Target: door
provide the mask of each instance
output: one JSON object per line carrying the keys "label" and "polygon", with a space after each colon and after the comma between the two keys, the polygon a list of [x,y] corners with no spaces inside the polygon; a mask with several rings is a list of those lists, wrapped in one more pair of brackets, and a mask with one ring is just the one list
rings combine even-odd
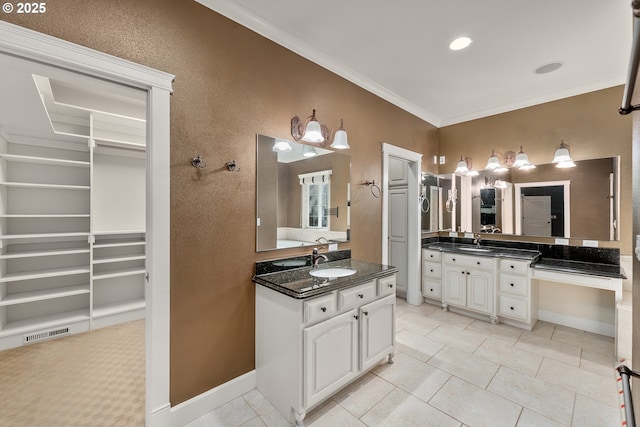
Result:
{"label": "door", "polygon": [[443,280],[442,284],[443,288],[443,296],[442,294],[443,303],[465,307],[467,295],[466,290],[466,271],[463,267],[448,265],[444,265],[443,274]]}
{"label": "door", "polygon": [[358,371],[358,323],[356,311],[352,310],[337,316],[304,330],[304,407],[310,407],[321,401],[356,376]]}
{"label": "door", "polygon": [[551,196],[521,196],[522,210],[522,234],[532,236],[551,236]]}
{"label": "door", "polygon": [[394,188],[389,190],[389,234],[388,238],[389,250],[389,264],[398,268],[397,279],[397,290],[407,293],[408,262],[408,189],[406,188]]}
{"label": "door", "polygon": [[493,314],[494,300],[494,290],[493,286],[494,280],[492,271],[476,270],[470,268],[467,272],[466,277],[467,307],[474,310],[490,314]]}
{"label": "door", "polygon": [[360,369],[363,370],[367,369],[379,361],[382,356],[393,352],[395,340],[394,332],[395,310],[395,295],[391,295],[373,302],[360,308],[361,336]]}

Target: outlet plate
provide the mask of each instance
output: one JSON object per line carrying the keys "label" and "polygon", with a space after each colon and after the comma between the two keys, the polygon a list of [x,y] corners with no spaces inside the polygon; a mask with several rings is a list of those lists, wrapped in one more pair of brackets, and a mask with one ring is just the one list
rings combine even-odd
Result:
{"label": "outlet plate", "polygon": [[445,156],[440,156],[439,159],[439,164],[445,164],[446,160]]}
{"label": "outlet plate", "polygon": [[449,237],[458,237],[458,233],[456,232],[449,232]]}
{"label": "outlet plate", "polygon": [[556,238],[555,240],[555,244],[558,245],[569,245],[569,239],[561,238]]}
{"label": "outlet plate", "polygon": [[466,238],[474,238],[474,234],[472,233],[465,233],[464,236]]}
{"label": "outlet plate", "polygon": [[599,242],[596,240],[583,240],[583,246],[588,247],[597,247],[599,246]]}

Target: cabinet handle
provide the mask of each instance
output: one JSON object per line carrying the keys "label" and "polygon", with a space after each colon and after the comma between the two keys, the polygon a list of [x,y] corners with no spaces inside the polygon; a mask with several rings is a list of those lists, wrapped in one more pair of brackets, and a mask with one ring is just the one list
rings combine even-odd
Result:
{"label": "cabinet handle", "polygon": [[433,288],[432,289],[431,287],[430,292],[433,292]]}
{"label": "cabinet handle", "polygon": [[510,265],[510,268],[513,269],[514,269],[514,265]]}
{"label": "cabinet handle", "polygon": [[364,296],[361,292],[359,295],[358,293],[358,297],[362,299],[364,298]]}
{"label": "cabinet handle", "polygon": [[465,273],[468,275],[470,275],[470,272],[468,271]]}
{"label": "cabinet handle", "polygon": [[327,308],[325,307],[321,307],[321,311],[324,312],[326,312]]}
{"label": "cabinet handle", "polygon": [[455,262],[457,260],[455,258],[451,258],[453,259],[451,260]]}
{"label": "cabinet handle", "polygon": [[393,284],[388,284],[388,288],[393,288]]}
{"label": "cabinet handle", "polygon": [[477,265],[480,265],[480,263],[481,262],[477,261]]}
{"label": "cabinet handle", "polygon": [[353,318],[356,320],[358,320],[359,316],[358,315],[354,315]]}
{"label": "cabinet handle", "polygon": [[431,253],[430,258],[433,258],[435,256],[432,254]]}
{"label": "cabinet handle", "polygon": [[363,314],[366,316],[368,316],[368,311],[363,311]]}
{"label": "cabinet handle", "polygon": [[429,271],[433,273],[435,271],[433,269],[429,269],[431,270]]}
{"label": "cabinet handle", "polygon": [[512,306],[509,308],[512,310],[514,310],[514,307]]}
{"label": "cabinet handle", "polygon": [[509,286],[514,287],[514,284],[512,283],[509,284],[511,285]]}

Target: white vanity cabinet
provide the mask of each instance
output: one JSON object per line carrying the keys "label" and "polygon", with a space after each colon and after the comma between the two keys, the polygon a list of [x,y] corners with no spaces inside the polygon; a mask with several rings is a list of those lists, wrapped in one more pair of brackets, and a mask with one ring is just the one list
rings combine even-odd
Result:
{"label": "white vanity cabinet", "polygon": [[494,322],[496,321],[495,304],[495,281],[496,259],[491,257],[478,257],[446,252],[443,257],[442,277],[442,305],[446,311],[450,305],[467,309],[484,314],[488,314]]}
{"label": "white vanity cabinet", "polygon": [[422,249],[422,293],[423,297],[439,301],[441,301],[442,295],[441,291],[442,287],[441,283],[442,279],[442,253],[436,250]]}
{"label": "white vanity cabinet", "polygon": [[296,299],[262,285],[256,285],[256,380],[258,390],[292,423],[302,426],[302,421],[308,411],[377,364],[384,358],[393,354],[395,342],[395,274],[307,299]]}
{"label": "white vanity cabinet", "polygon": [[537,321],[537,288],[532,283],[530,277],[530,261],[503,259],[499,263],[499,298],[498,302],[499,306],[498,313],[502,322],[511,325],[525,328],[531,330]]}

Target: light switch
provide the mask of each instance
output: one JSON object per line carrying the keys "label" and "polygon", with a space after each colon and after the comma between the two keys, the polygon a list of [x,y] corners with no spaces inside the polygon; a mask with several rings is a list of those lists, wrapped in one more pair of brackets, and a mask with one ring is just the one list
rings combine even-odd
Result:
{"label": "light switch", "polygon": [[259,227],[261,225],[261,221],[259,217],[257,219],[257,226]]}
{"label": "light switch", "polygon": [[440,164],[445,164],[446,158],[445,160],[445,156],[440,156],[439,161]]}

